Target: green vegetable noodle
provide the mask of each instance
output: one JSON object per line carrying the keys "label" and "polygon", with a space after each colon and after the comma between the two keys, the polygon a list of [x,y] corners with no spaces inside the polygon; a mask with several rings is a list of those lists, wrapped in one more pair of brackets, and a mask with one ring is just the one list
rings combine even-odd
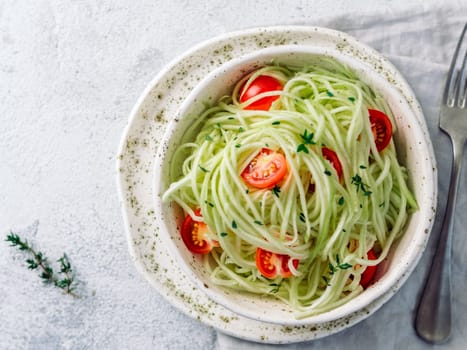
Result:
{"label": "green vegetable noodle", "polygon": [[171,171],[182,175],[173,180],[163,196],[165,202],[174,201],[184,210],[186,217],[181,230],[182,239],[193,254],[203,254],[204,264],[214,284],[238,291],[268,295],[290,305],[299,319],[331,310],[351,300],[371,284],[378,266],[387,256],[392,244],[402,234],[410,212],[417,210],[417,203],[407,184],[407,171],[398,161],[392,135],[396,127],[390,110],[384,98],[370,88],[349,68],[333,60],[323,59],[321,63],[304,67],[273,65],[260,68],[242,79],[234,86],[231,95],[223,97],[199,116],[200,128],[195,140],[183,144],[175,151],[175,157],[184,156],[182,168]]}

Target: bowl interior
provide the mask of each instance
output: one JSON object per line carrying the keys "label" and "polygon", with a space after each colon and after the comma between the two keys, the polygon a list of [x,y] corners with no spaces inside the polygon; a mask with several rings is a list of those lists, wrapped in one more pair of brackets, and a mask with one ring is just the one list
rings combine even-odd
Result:
{"label": "bowl interior", "polygon": [[[295,45],[268,48],[232,60],[212,72],[199,83],[186,99],[175,117],[169,124],[158,151],[155,163],[154,190],[156,209],[159,213],[158,219],[161,232],[175,259],[198,287],[206,292],[213,300],[243,316],[266,322],[293,325],[300,325],[327,322],[344,317],[363,308],[390,290],[397,291],[413,269],[425,246],[426,236],[432,225],[431,220],[436,199],[432,197],[435,172],[429,152],[430,148],[429,143],[414,113],[413,107],[401,93],[390,82],[389,72],[383,72],[371,65],[334,49]],[[299,320],[294,317],[292,309],[282,302],[269,297],[237,292],[222,288],[212,283],[201,262],[202,258],[189,252],[180,237],[179,231],[184,213],[174,203],[161,203],[161,195],[173,179],[177,177],[184,156],[173,157],[174,150],[182,143],[194,139],[203,122],[198,117],[207,105],[212,105],[222,96],[230,92],[236,82],[247,73],[265,65],[275,62],[286,65],[299,66],[314,64],[325,65],[326,61],[330,57],[351,67],[361,79],[386,98],[395,118],[396,128],[394,138],[400,162],[407,167],[409,175],[409,185],[414,193],[420,208],[410,216],[403,236],[393,247],[387,259],[378,270],[377,282],[351,301],[331,311]]]}

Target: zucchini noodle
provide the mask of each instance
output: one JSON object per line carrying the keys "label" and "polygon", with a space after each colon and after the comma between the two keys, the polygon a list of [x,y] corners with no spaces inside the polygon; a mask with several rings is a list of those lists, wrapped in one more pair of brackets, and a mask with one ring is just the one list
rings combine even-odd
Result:
{"label": "zucchini noodle", "polygon": [[[391,111],[383,98],[362,81],[348,67],[330,59],[323,59],[322,64],[299,67],[273,65],[264,67],[237,82],[230,96],[224,96],[212,107],[206,109],[197,119],[200,130],[195,139],[180,145],[173,156],[184,159],[180,170],[180,162],[172,162],[171,174],[178,174],[163,195],[163,202],[174,201],[195,220],[205,221],[209,240],[219,242],[203,260],[213,283],[234,290],[267,295],[281,300],[294,308],[297,319],[325,312],[344,304],[364,290],[360,283],[362,274],[368,266],[375,266],[385,259],[392,244],[402,233],[410,212],[417,210],[417,203],[407,184],[407,171],[398,161],[393,140],[379,153],[374,139],[368,109],[375,109],[387,114],[395,128]],[[240,174],[264,147],[281,153],[287,161],[287,174],[275,188],[258,189],[247,185]],[[287,265],[292,275],[286,278],[280,276],[266,278],[258,270],[255,259],[258,247],[273,253],[290,256]],[[241,104],[238,97],[243,86],[261,75],[268,75],[280,81],[284,90],[262,93]],[[245,109],[248,105],[266,96],[278,96],[268,111]],[[323,147],[333,150],[341,163],[342,171],[340,175],[323,153]],[[367,252],[372,249],[378,254],[375,260],[368,259]],[[194,213],[199,207],[202,217]]]}

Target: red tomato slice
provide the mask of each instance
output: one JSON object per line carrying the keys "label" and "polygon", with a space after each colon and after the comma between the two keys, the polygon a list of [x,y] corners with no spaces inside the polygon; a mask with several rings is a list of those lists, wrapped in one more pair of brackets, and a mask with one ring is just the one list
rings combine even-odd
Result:
{"label": "red tomato slice", "polygon": [[323,157],[331,163],[336,171],[337,174],[339,178],[339,180],[343,180],[342,179],[343,174],[342,165],[336,153],[332,150],[326,147],[323,147],[322,151]]}
{"label": "red tomato slice", "polygon": [[[261,93],[273,91],[282,90],[282,84],[276,79],[270,76],[265,75],[261,75],[251,82],[251,83],[247,88],[243,87],[240,94],[240,102],[243,103],[256,96]],[[280,96],[269,96],[260,99],[248,105],[245,109],[252,110],[269,110],[272,104]]]}
{"label": "red tomato slice", "polygon": [[[192,253],[201,254],[208,254],[212,249],[215,244],[206,238],[207,226],[204,222],[200,221],[196,221],[188,214],[183,221],[181,232],[182,239],[186,246]],[[200,216],[200,210],[198,209],[195,211],[196,215]]]}
{"label": "red tomato slice", "polygon": [[[262,275],[267,278],[272,279],[279,275],[284,278],[292,277],[292,273],[290,270],[288,265],[290,258],[288,255],[278,254],[265,250],[261,248],[257,248],[256,255],[256,264],[257,268]],[[295,259],[291,262],[295,268],[297,268],[300,260]]]}
{"label": "red tomato slice", "polygon": [[[372,281],[374,276],[377,269],[377,265],[373,266],[367,266],[367,267],[362,274],[360,282],[360,285],[365,289],[367,288]],[[372,248],[369,252],[368,250],[367,256],[369,260],[376,260],[377,256],[373,249]]]}
{"label": "red tomato slice", "polygon": [[379,110],[369,109],[369,115],[371,127],[378,152],[380,152],[385,148],[386,148],[390,141],[392,136],[392,125],[390,120],[388,116]]}
{"label": "red tomato slice", "polygon": [[250,186],[261,189],[266,188],[272,188],[283,179],[287,171],[287,163],[284,155],[267,148],[263,148],[241,173],[241,175],[245,182]]}
{"label": "red tomato slice", "polygon": [[[292,273],[289,267],[289,263],[290,257],[287,255],[280,255],[281,261],[282,262],[281,267],[281,271],[280,273],[283,278],[287,278],[292,276]],[[297,269],[299,264],[299,260],[297,259],[293,259],[292,262],[294,268]]]}

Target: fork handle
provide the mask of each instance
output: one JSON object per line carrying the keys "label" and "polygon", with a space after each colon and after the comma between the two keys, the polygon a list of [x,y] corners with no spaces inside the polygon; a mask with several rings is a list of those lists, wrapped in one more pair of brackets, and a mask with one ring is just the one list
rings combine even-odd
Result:
{"label": "fork handle", "polygon": [[450,185],[449,188],[447,205],[435,254],[432,263],[430,271],[418,308],[415,320],[415,328],[419,336],[427,342],[436,344],[446,341],[450,335],[451,331],[451,263],[453,217],[455,210],[457,192],[462,165],[463,149],[465,141],[465,137],[451,137],[453,152],[453,156]]}

